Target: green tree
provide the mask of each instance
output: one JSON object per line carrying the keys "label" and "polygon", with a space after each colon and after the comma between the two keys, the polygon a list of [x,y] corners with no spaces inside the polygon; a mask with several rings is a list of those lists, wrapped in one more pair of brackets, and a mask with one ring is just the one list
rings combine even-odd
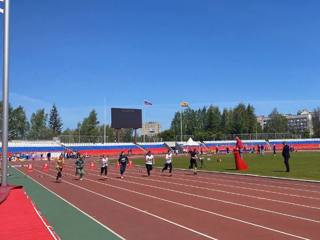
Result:
{"label": "green tree", "polygon": [[170,129],[163,131],[159,134],[160,139],[161,137],[163,141],[173,141],[175,140],[175,136],[174,132]]}
{"label": "green tree", "polygon": [[246,109],[246,122],[248,133],[254,133],[258,131],[258,125],[257,118],[255,114],[255,110],[253,106],[249,104]]}
{"label": "green tree", "polygon": [[276,108],[269,114],[270,121],[269,119],[267,122],[264,131],[270,133],[283,133],[288,132],[288,122],[286,118],[278,112]]}
{"label": "green tree", "polygon": [[247,116],[246,111],[246,107],[244,104],[240,103],[239,105],[235,107],[233,111],[232,128],[232,133],[235,134],[248,133]]}
{"label": "green tree", "polygon": [[205,130],[215,134],[219,133],[221,130],[221,113],[218,107],[214,106],[210,106],[207,111],[207,117],[206,119]]}
{"label": "green tree", "polygon": [[[175,136],[175,138],[179,135],[180,135],[180,124],[181,114],[180,112],[176,112],[171,122],[171,128],[170,128],[173,132]],[[178,140],[178,139],[174,139],[177,140]]]}
{"label": "green tree", "polygon": [[44,109],[40,109],[33,113],[31,117],[31,123],[29,135],[29,138],[33,140],[49,139],[51,134],[50,135],[50,130],[46,127],[47,119],[47,114],[46,114]]}
{"label": "green tree", "polygon": [[27,119],[26,114],[22,106],[19,106],[15,109],[10,111],[10,122],[9,126],[10,132],[10,139],[22,139],[26,138],[29,127],[29,123]]}
{"label": "green tree", "polygon": [[57,135],[61,134],[62,128],[63,125],[56,106],[54,103],[50,112],[49,123],[49,128],[51,129],[53,136],[59,136]]}
{"label": "green tree", "polygon": [[231,134],[233,129],[233,113],[232,109],[228,110],[229,109],[224,109],[221,118],[221,125],[220,129],[222,133],[227,134]]}
{"label": "green tree", "polygon": [[87,118],[84,118],[84,119],[78,128],[80,132],[82,140],[88,142],[101,142],[101,135],[99,135],[99,125],[98,127],[99,122],[97,119],[97,114],[95,110],[92,110]]}

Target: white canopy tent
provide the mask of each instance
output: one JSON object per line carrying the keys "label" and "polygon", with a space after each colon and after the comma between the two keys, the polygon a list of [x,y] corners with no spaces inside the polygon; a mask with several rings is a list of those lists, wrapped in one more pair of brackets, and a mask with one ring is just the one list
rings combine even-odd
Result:
{"label": "white canopy tent", "polygon": [[190,137],[186,143],[182,145],[185,147],[192,147],[192,146],[196,147],[200,146],[200,144],[196,142]]}

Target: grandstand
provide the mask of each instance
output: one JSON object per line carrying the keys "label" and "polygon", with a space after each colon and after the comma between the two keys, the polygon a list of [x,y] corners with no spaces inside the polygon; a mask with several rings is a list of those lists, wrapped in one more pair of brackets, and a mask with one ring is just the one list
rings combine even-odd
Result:
{"label": "grandstand", "polygon": [[[62,145],[57,142],[53,141],[10,141],[8,144],[8,150],[9,156],[18,156],[24,158],[41,158],[42,155],[43,159],[49,151],[50,153],[53,158],[58,157],[61,153],[65,151],[64,147],[60,146]],[[0,145],[2,148],[2,142]]]}
{"label": "grandstand", "polygon": [[[282,145],[285,141],[289,146],[294,148],[294,150],[320,150],[320,140],[319,138],[317,139],[281,139],[267,140],[269,141],[263,140],[243,140],[243,142],[247,149],[256,149],[258,145],[263,146],[264,146],[266,150],[270,150],[271,149],[273,145],[275,145],[277,150],[282,149]],[[215,151],[218,146],[219,152],[221,152],[225,151],[227,147],[232,151],[235,145],[235,141],[205,141],[204,143],[208,149],[212,150],[210,151]]]}
{"label": "grandstand", "polygon": [[[53,158],[57,157],[64,152],[78,152],[85,155],[92,156],[108,155],[113,156],[119,155],[122,151],[131,155],[142,155],[149,151],[150,151],[154,154],[164,154],[173,146],[173,142],[137,143],[138,144],[130,143],[62,143],[54,141],[11,141],[8,148],[9,156],[16,156],[18,155],[23,158],[45,158],[47,153],[50,152]],[[265,150],[271,150],[272,146],[275,145],[277,150],[282,149],[282,144],[284,141],[288,144],[295,150],[320,150],[320,138],[315,139],[276,139],[267,141],[265,140],[243,140],[245,146],[248,151],[256,149],[258,145],[263,145]],[[226,152],[227,146],[231,152],[235,145],[235,141],[223,140],[225,141],[214,141],[194,142],[198,144],[191,147],[204,152],[210,151],[215,152],[217,147],[220,152]],[[176,142],[175,149],[180,149],[187,153],[188,147],[187,142]]]}
{"label": "grandstand", "polygon": [[154,154],[162,154],[167,153],[168,149],[171,149],[163,142],[158,142],[154,143],[138,143],[139,147],[140,146],[147,151],[151,151]]}

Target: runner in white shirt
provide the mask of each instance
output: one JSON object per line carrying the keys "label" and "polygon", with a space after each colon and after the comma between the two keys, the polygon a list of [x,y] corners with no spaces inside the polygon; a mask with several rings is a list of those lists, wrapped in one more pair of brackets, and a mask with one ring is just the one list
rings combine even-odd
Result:
{"label": "runner in white shirt", "polygon": [[145,163],[147,171],[148,176],[150,176],[150,172],[152,169],[154,162],[154,157],[151,153],[151,151],[148,151],[148,152],[145,159]]}
{"label": "runner in white shirt", "polygon": [[107,172],[108,168],[107,170],[108,166],[108,162],[109,160],[107,156],[103,155],[101,159],[101,171],[100,175],[102,176],[103,172],[105,176],[107,176]]}
{"label": "runner in white shirt", "polygon": [[172,174],[172,155],[173,155],[171,150],[168,150],[168,152],[165,157],[165,164],[163,170],[162,168],[162,172],[163,172],[169,168],[170,177]]}

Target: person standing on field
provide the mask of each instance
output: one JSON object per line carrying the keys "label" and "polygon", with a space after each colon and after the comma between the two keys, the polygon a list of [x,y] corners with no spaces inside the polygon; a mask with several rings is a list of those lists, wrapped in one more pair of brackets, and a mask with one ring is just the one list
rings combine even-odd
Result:
{"label": "person standing on field", "polygon": [[284,163],[286,168],[286,172],[290,172],[289,160],[290,158],[290,149],[289,145],[288,145],[284,142],[283,144],[282,155],[284,159]]}
{"label": "person standing on field", "polygon": [[242,153],[243,151],[244,145],[241,139],[237,136],[236,139],[236,148],[238,149],[240,156],[241,157],[242,157]]}

